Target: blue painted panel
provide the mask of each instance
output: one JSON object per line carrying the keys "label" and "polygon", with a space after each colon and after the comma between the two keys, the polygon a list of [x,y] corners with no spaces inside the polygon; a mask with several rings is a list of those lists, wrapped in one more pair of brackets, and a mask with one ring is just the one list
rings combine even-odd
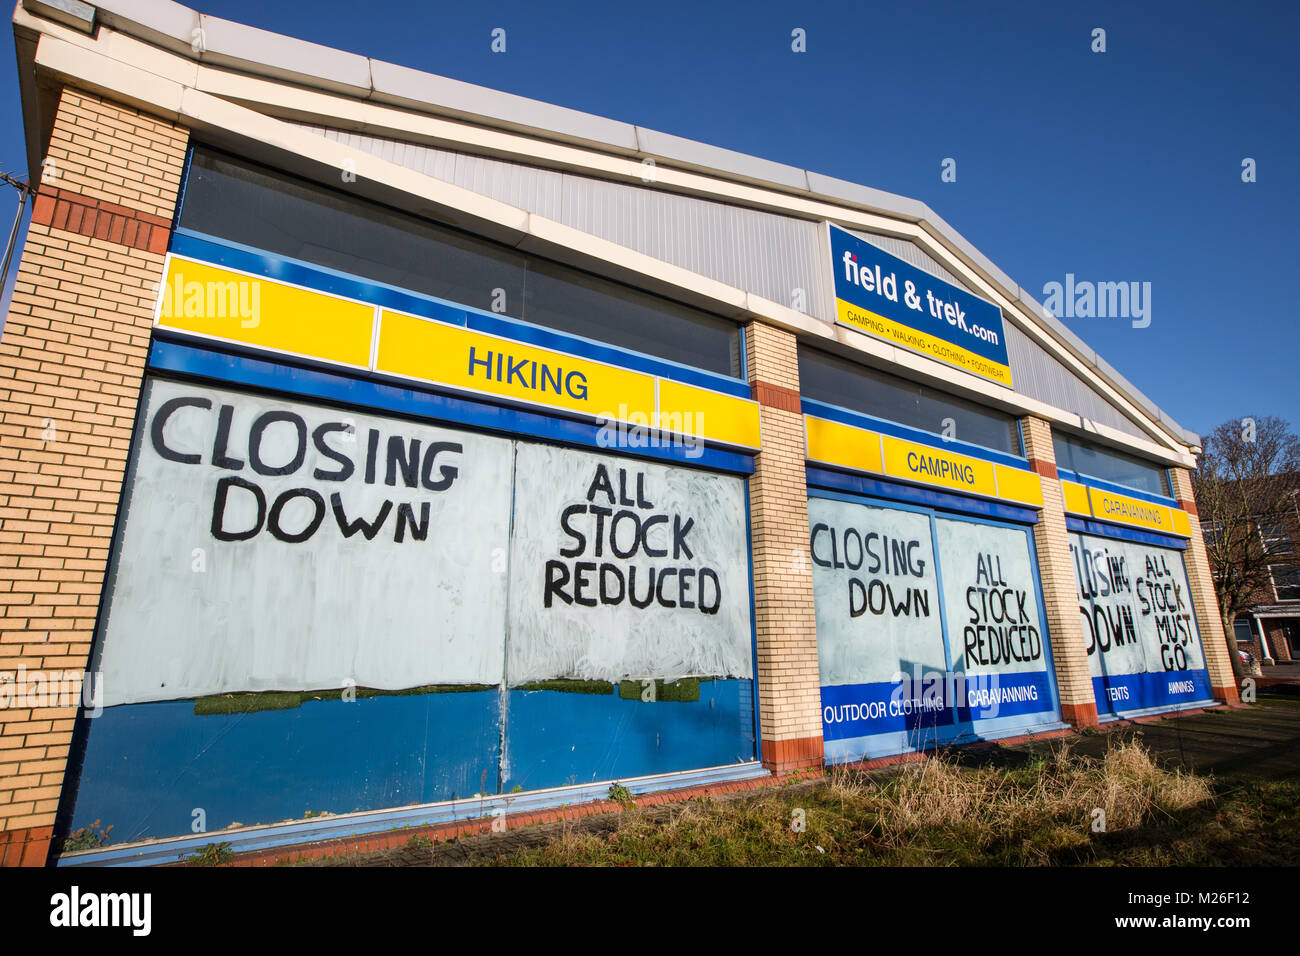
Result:
{"label": "blue painted panel", "polygon": [[190,833],[193,809],[203,808],[209,832],[237,822],[247,825],[303,818],[308,811],[341,813],[439,801],[497,790],[500,692],[493,690],[312,701],[298,708],[231,715],[195,715],[193,700],[107,707],[98,717],[86,720],[88,735],[71,824],[73,831],[98,819],[103,827],[113,825],[112,843]]}
{"label": "blue painted panel", "polygon": [[1195,703],[1212,703],[1212,694],[1207,670],[1195,670],[1112,675],[1105,675],[1093,678],[1094,692],[1099,712],[1121,714],[1125,712]]}
{"label": "blue painted panel", "polygon": [[[601,448],[601,429],[596,424],[374,381],[319,368],[308,368],[283,361],[271,362],[232,350],[198,347],[155,336],[148,363],[151,369],[328,401],[345,406],[368,408],[395,414],[584,447]],[[753,456],[709,447],[689,449],[682,444],[666,443],[657,448],[618,449],[620,455],[668,461],[678,465],[744,474],[753,474]]]}
{"label": "blue painted panel", "polygon": [[1037,672],[996,674],[996,682],[990,678],[973,680],[958,696],[958,722],[976,725],[983,721],[1009,717],[1019,717],[1032,714],[1051,713],[1055,707],[1055,697],[1050,674],[1046,670]]}
{"label": "blue painted panel", "polygon": [[623,699],[616,693],[600,695],[543,690],[511,690],[508,695],[506,722],[507,770],[504,791],[518,787],[529,790],[736,763],[755,759],[751,681],[739,679],[701,681],[699,701],[660,701],[648,704],[638,699]]}

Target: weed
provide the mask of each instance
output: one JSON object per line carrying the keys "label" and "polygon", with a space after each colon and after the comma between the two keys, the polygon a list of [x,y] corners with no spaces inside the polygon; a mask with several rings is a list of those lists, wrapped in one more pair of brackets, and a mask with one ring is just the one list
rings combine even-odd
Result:
{"label": "weed", "polygon": [[189,856],[186,861],[197,866],[221,866],[233,858],[234,853],[229,842],[208,843],[197,852]]}
{"label": "weed", "polygon": [[114,824],[101,829],[101,819],[97,819],[88,826],[74,831],[66,837],[63,846],[64,853],[97,848],[107,843]]}

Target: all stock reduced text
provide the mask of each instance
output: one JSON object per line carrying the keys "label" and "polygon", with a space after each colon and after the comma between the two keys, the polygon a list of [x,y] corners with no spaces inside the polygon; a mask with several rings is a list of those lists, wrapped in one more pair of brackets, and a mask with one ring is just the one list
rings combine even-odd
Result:
{"label": "all stock reduced text", "polygon": [[[653,605],[664,608],[694,610],[707,615],[718,614],[722,599],[722,584],[714,567],[683,564],[695,558],[690,536],[695,524],[695,518],[656,510],[644,472],[616,468],[616,479],[605,464],[599,464],[584,494],[585,502],[565,505],[558,517],[565,544],[559,548],[558,557],[546,560],[543,603],[547,609],[559,604],[591,607],[627,604],[641,611]],[[632,563],[639,557],[675,563]]]}

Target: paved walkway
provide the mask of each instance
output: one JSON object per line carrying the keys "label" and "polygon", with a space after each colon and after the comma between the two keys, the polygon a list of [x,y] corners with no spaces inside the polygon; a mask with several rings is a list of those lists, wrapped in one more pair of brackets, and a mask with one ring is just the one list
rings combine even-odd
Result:
{"label": "paved walkway", "polygon": [[1261,666],[1262,676],[1271,680],[1283,680],[1300,683],[1300,663],[1289,663],[1287,664],[1278,664],[1267,666]]}
{"label": "paved walkway", "polygon": [[[1291,688],[1279,688],[1277,693],[1262,694],[1258,703],[1244,708],[1217,708],[1198,714],[1105,725],[1099,731],[1068,736],[1073,752],[1090,756],[1103,755],[1113,739],[1139,738],[1165,765],[1185,767],[1223,780],[1234,779],[1300,777],[1300,693],[1288,693]],[[431,846],[422,845],[316,861],[313,865],[384,866],[441,866],[472,865],[540,846],[560,836],[567,829],[603,834],[613,831],[619,821],[617,812],[570,822],[553,823],[467,837]],[[1029,760],[1035,753],[1059,744],[1059,738],[1002,747],[965,749],[954,755],[971,764],[1013,764]],[[670,818],[677,810],[671,805],[642,810],[651,819]],[[817,779],[787,785],[791,791],[821,786],[824,781]],[[753,799],[754,791],[724,796],[718,799]],[[879,771],[882,775],[897,772],[897,768]]]}

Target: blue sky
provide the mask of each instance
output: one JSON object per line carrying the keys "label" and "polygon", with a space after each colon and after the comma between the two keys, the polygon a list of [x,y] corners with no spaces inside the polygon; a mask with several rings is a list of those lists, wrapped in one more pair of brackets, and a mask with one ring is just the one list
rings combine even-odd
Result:
{"label": "blue sky", "polygon": [[[1300,390],[1296,385],[1300,310],[1291,294],[1299,244],[1291,231],[1300,219],[1300,75],[1291,46],[1300,30],[1300,4],[955,2],[630,4],[438,3],[206,0],[202,12],[452,77],[792,164],[923,200],[1040,301],[1046,283],[1066,280],[1151,282],[1150,326],[1138,329],[1125,318],[1077,318],[1066,323],[1182,425],[1203,433],[1229,417],[1275,413],[1300,428]],[[6,94],[0,98],[0,170],[26,172],[10,29],[3,31]],[[1242,183],[1240,164],[1248,156],[1257,162],[1257,182]],[[506,29],[506,53],[491,53],[491,30]],[[807,52],[791,52],[791,30],[806,31]],[[1106,30],[1106,53],[1092,53],[1092,30]],[[956,182],[941,182],[943,159],[956,160]],[[6,231],[14,209],[7,192],[0,218]]]}

